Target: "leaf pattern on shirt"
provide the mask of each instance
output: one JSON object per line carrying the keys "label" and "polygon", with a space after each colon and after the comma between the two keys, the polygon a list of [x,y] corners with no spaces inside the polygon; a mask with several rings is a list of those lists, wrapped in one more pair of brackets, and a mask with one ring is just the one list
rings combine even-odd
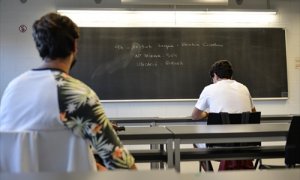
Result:
{"label": "leaf pattern on shirt", "polygon": [[83,83],[65,73],[56,71],[52,71],[57,83],[59,103],[60,113],[60,119],[63,124],[77,135],[82,137],[88,139],[99,156],[103,161],[104,165],[109,169],[124,168],[130,168],[134,163],[134,159],[130,153],[124,148],[119,139],[109,120],[106,116],[99,99],[93,90]]}

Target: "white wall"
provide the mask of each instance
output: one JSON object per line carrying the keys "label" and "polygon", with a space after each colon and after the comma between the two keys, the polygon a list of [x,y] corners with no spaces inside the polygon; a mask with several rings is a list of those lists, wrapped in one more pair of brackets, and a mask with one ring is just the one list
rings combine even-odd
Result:
{"label": "white wall", "polygon": [[[31,35],[31,26],[34,21],[47,12],[54,11],[62,7],[67,8],[112,7],[123,7],[118,0],[102,0],[102,4],[96,5],[93,0],[86,1],[78,0],[29,0],[24,4],[17,0],[0,0],[0,97],[9,81],[21,73],[38,65],[41,61],[35,48]],[[187,26],[204,27],[282,27],[286,29],[287,60],[288,76],[289,99],[281,101],[255,101],[256,108],[265,115],[290,114],[300,114],[300,69],[296,69],[296,60],[300,60],[300,0],[270,0],[271,8],[279,10],[275,20],[267,23],[247,22],[242,22],[226,23],[223,21],[207,22],[188,24],[184,24]],[[135,102],[109,103],[105,102],[103,104],[107,114],[110,117],[182,117],[190,115],[195,102]],[[241,8],[260,8],[266,5],[262,0],[245,0]],[[26,25],[28,29],[22,34],[18,28],[21,25]],[[230,6],[234,8],[240,8],[236,5],[230,0]],[[175,24],[172,26],[183,26],[183,24]]]}

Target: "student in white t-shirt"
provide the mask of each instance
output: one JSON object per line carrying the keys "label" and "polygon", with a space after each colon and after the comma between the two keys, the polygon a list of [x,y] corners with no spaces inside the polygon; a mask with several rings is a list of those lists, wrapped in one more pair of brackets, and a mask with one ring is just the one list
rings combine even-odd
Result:
{"label": "student in white t-shirt", "polygon": [[199,98],[196,104],[192,114],[192,119],[196,120],[206,118],[209,112],[216,113],[222,112],[235,113],[250,112],[254,112],[255,110],[251,96],[247,87],[244,85],[232,79],[233,72],[231,63],[226,60],[221,60],[214,63],[211,68],[210,73],[213,83],[205,87],[201,93]]}
{"label": "student in white t-shirt", "polygon": [[[213,83],[205,87],[201,93],[199,98],[192,113],[192,119],[196,120],[201,119],[205,119],[209,113],[218,113],[223,112],[232,113],[255,112],[255,108],[250,94],[248,88],[244,85],[232,79],[233,71],[232,66],[230,62],[226,60],[221,60],[214,63],[211,68],[210,73]],[[209,162],[208,166],[205,162],[201,162],[200,166],[204,168],[204,170],[212,170],[212,166]],[[206,144],[195,144],[196,147],[201,148],[206,148]]]}

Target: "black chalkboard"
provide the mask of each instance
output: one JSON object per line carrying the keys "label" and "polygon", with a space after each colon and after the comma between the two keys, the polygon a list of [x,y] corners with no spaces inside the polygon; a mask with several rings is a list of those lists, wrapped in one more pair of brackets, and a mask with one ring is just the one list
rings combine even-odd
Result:
{"label": "black chalkboard", "polygon": [[130,100],[153,99],[197,99],[203,88],[211,82],[208,71],[212,63],[221,59],[226,59],[232,62],[234,70],[234,79],[246,85],[254,98],[276,98],[287,97],[288,93],[287,84],[286,50],[285,43],[285,30],[280,28],[80,28],[78,63],[71,72],[72,75],[91,86],[102,100]]}

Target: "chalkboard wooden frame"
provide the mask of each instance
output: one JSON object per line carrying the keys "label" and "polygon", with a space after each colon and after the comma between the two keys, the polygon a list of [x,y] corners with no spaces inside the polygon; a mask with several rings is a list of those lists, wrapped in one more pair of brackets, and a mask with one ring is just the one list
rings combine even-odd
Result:
{"label": "chalkboard wooden frame", "polygon": [[115,101],[188,101],[197,99],[203,88],[211,82],[208,71],[212,63],[221,59],[226,59],[232,62],[234,70],[234,79],[246,85],[255,100],[288,99],[286,54],[285,37],[285,30],[281,28],[80,28],[81,36],[79,40],[78,65],[70,72],[73,76],[88,84],[97,93],[101,100],[114,102]]}

